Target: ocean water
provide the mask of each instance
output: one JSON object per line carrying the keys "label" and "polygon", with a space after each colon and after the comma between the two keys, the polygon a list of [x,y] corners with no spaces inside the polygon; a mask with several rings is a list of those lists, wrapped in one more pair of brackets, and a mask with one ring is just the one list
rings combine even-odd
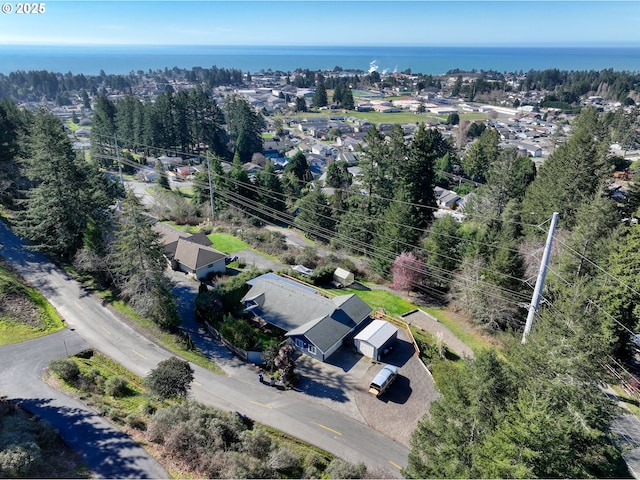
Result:
{"label": "ocean water", "polygon": [[440,74],[452,69],[471,70],[495,70],[501,72],[511,72],[557,68],[563,70],[595,70],[610,69],[640,72],[640,47],[416,47],[260,46],[28,46],[0,46],[0,73],[6,74],[19,70],[44,70],[66,73],[98,74],[102,70],[108,74],[126,74],[133,71],[170,68],[217,67],[234,68],[253,73],[269,70],[292,71],[298,68],[317,70],[332,69],[337,66],[347,69],[357,69],[368,71],[373,68],[381,73],[411,69],[412,73]]}

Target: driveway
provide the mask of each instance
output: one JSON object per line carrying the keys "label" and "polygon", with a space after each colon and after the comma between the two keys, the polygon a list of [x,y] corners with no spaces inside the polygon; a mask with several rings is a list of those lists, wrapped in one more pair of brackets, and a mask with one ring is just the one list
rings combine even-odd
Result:
{"label": "driveway", "polygon": [[241,250],[234,253],[238,258],[239,261],[248,265],[252,265],[261,270],[271,270],[275,272],[289,267],[270,259],[252,250]]}
{"label": "driveway", "polygon": [[[428,412],[431,402],[439,397],[431,375],[416,354],[407,334],[403,329],[399,329],[398,337],[391,354],[385,357],[382,364],[344,347],[329,358],[327,362],[323,363],[301,354],[297,360],[296,368],[300,376],[300,382],[296,389],[310,401],[319,403],[365,423],[374,429],[408,447],[411,434],[424,414]],[[384,364],[396,365],[399,369],[398,378],[384,395],[376,397],[368,392],[370,382]]]}

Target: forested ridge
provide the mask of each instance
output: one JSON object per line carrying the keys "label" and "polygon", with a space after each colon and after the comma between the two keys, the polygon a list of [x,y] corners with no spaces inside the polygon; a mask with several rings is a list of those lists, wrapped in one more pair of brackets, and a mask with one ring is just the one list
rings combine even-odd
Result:
{"label": "forested ridge", "polygon": [[[146,156],[177,152],[197,163],[209,156],[217,218],[294,225],[318,241],[367,260],[376,278],[391,280],[394,261],[405,253],[414,257],[410,287],[459,310],[499,338],[504,350],[482,352],[455,371],[435,372],[442,395],[416,429],[406,476],[450,478],[618,477],[628,475],[621,463],[621,452],[612,443],[607,427],[618,411],[601,387],[609,380],[604,366],[614,360],[631,363],[636,350],[631,337],[639,328],[638,242],[640,238],[638,186],[632,182],[624,200],[610,197],[608,179],[618,161],[608,151],[629,115],[622,113],[603,114],[587,107],[573,123],[571,134],[537,170],[530,159],[499,147],[496,129],[486,128],[462,155],[439,131],[422,124],[408,139],[399,126],[387,133],[372,126],[359,153],[362,183],[355,187],[339,161],[326,174],[336,193],[328,196],[314,185],[304,153],[296,154],[281,173],[269,162],[252,178],[242,166],[262,149],[264,118],[241,97],[230,95],[221,107],[202,89],[176,93],[169,89],[150,104],[130,95],[115,102],[100,94],[95,99],[90,163],[75,153],[59,121],[45,110],[30,114],[5,99],[0,104],[0,201],[16,215],[15,228],[37,248],[76,265],[129,301],[134,307],[168,329],[176,325],[175,302],[164,279],[161,250],[138,201],[104,176],[100,168],[137,168]],[[542,308],[525,346],[519,342],[549,217],[554,211],[561,214]],[[467,202],[462,223],[449,216],[434,220],[434,188],[454,166],[479,185]],[[195,176],[193,201],[175,200],[185,215],[200,220],[210,215],[207,163]],[[228,173],[222,169],[223,159],[233,165]],[[122,211],[110,208],[120,197]]]}

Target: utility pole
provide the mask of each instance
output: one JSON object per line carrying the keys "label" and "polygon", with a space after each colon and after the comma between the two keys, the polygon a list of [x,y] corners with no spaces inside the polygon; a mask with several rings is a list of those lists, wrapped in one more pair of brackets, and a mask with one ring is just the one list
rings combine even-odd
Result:
{"label": "utility pole", "polygon": [[526,337],[530,332],[533,326],[535,316],[538,311],[541,295],[543,288],[550,255],[551,248],[559,214],[558,212],[554,212],[552,218],[539,270],[527,318],[522,338],[522,344],[526,344]]}
{"label": "utility pole", "polygon": [[120,159],[119,155],[119,151],[118,147],[117,138],[116,134],[114,133],[115,148],[118,167],[119,177],[122,185],[124,186],[123,177]]}
{"label": "utility pole", "polygon": [[212,185],[211,167],[210,166],[209,152],[207,149],[207,156],[206,154],[207,162],[208,176],[208,180],[210,192],[210,197],[211,211],[212,217],[211,219],[213,223],[213,218],[215,213],[214,202],[214,195]]}

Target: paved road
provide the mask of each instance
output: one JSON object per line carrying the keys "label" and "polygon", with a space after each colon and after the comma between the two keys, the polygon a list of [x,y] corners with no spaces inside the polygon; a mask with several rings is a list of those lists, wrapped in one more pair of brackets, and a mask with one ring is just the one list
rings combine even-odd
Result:
{"label": "paved road", "polygon": [[82,460],[97,478],[168,478],[169,476],[162,466],[139,445],[101,416],[89,409],[82,403],[50,387],[41,380],[50,360],[77,353],[90,346],[77,334],[67,328],[52,335],[17,344],[0,347],[0,392],[17,402],[25,409],[50,422],[69,446],[79,454]]}
{"label": "paved road", "polygon": [[[259,384],[242,382],[230,377],[219,376],[197,366],[193,366],[195,371],[194,387],[191,396],[200,402],[230,411],[238,411],[258,421],[315,445],[351,462],[362,461],[369,467],[393,477],[400,477],[399,467],[406,466],[408,449],[369,427],[329,408],[300,400],[284,391],[265,387]],[[117,319],[111,312],[83,290],[81,286],[39,254],[24,251],[18,239],[4,225],[0,225],[0,237],[3,243],[0,253],[24,275],[28,282],[37,287],[55,307],[81,338],[134,373],[144,377],[161,361],[170,357],[171,353],[145,338]]]}

